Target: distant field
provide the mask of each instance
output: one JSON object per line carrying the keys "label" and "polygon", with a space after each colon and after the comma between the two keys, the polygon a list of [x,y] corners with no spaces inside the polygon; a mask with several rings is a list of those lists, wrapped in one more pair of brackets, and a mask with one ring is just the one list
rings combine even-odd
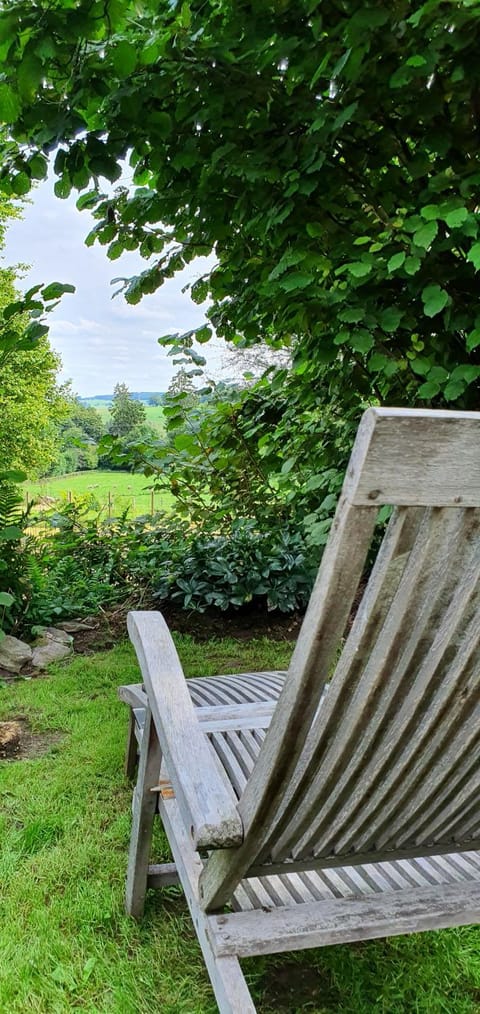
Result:
{"label": "distant field", "polygon": [[154,511],[169,510],[174,500],[168,493],[153,493],[148,487],[148,480],[142,475],[103,470],[89,470],[51,478],[37,482],[27,482],[24,487],[26,496],[30,499],[38,497],[50,497],[61,500],[90,494],[95,498],[96,510],[103,510],[106,516],[117,516],[129,505],[132,516],[152,513],[152,506]]}
{"label": "distant field", "polygon": [[[146,423],[156,430],[162,436],[165,431],[165,426],[163,408],[162,406],[155,406],[145,405]],[[95,399],[90,399],[88,404],[98,410],[104,424],[108,424],[110,420],[111,416],[108,404],[101,400]]]}

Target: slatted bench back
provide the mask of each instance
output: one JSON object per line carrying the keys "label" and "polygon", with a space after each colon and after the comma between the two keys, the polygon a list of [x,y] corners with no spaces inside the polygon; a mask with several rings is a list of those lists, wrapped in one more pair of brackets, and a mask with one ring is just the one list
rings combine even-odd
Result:
{"label": "slatted bench back", "polygon": [[[333,526],[284,688],[256,764],[239,804],[246,837],[239,849],[213,854],[200,880],[207,908],[225,903],[239,879],[250,869],[274,862],[331,864],[480,846],[480,414],[369,410],[361,422]],[[340,652],[351,605],[356,597],[375,528],[379,505],[395,506],[353,624]]]}

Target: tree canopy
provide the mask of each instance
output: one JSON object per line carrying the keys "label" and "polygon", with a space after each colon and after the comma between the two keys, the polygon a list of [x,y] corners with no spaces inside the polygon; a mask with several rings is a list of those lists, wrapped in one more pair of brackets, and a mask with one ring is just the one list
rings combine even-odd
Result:
{"label": "tree canopy", "polygon": [[111,421],[109,426],[109,430],[112,435],[123,437],[128,435],[134,428],[145,422],[146,416],[145,408],[142,402],[133,398],[127,386],[123,383],[117,383],[115,386],[111,409]]}
{"label": "tree canopy", "polygon": [[[439,399],[464,404],[477,403],[480,323],[475,296],[480,257],[478,222],[480,94],[478,58],[480,6],[470,0],[427,0],[422,4],[408,0],[336,0],[231,4],[224,0],[137,0],[6,0],[0,18],[0,56],[6,69],[0,88],[0,115],[10,131],[3,145],[2,185],[7,194],[24,194],[47,170],[47,160],[55,149],[56,195],[66,197],[73,187],[83,191],[78,206],[93,209],[98,221],[87,242],[106,243],[111,259],[137,247],[150,262],[141,275],[125,283],[126,298],[133,304],[199,255],[215,252],[217,265],[191,287],[195,300],[211,299],[208,314],[219,335],[242,342],[295,342],[296,368],[314,383],[323,364],[331,364],[344,388],[396,402]],[[101,179],[117,181],[125,158],[131,163],[135,188],[103,193]],[[207,341],[211,329],[202,326],[195,336]]]}

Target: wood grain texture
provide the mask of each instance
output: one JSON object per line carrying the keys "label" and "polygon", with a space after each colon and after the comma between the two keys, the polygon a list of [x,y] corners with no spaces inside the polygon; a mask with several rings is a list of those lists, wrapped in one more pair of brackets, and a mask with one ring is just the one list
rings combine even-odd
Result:
{"label": "wood grain texture", "polygon": [[[159,806],[176,864],[145,868],[145,833],[138,833],[141,806],[134,815],[135,840],[140,854],[139,897],[147,876],[152,887],[181,880],[222,1014],[253,1014],[254,1007],[236,959],[248,956],[460,925],[480,921],[480,508],[480,414],[369,409],[362,421],[329,540],[287,677],[268,698],[269,674],[237,675],[229,687],[219,680],[201,681],[195,693],[202,713],[192,726],[179,664],[157,621],[134,624],[148,697],[176,793],[160,793]],[[198,776],[206,793],[210,784],[223,786],[216,804],[218,811],[227,785],[229,804],[236,795],[244,836],[238,847],[210,851],[204,867],[189,832],[193,778],[191,759],[175,752],[174,741],[185,751],[198,741],[207,744],[209,761]],[[373,535],[378,506],[384,502],[396,505],[348,636],[342,637]],[[136,707],[138,728],[145,714],[145,757],[155,751],[149,712]],[[145,799],[148,776],[140,772],[138,799]],[[127,691],[131,706],[138,705],[138,691]],[[228,902],[234,911],[217,913]]]}
{"label": "wood grain texture", "polygon": [[133,794],[132,823],[126,885],[126,912],[138,920],[143,914],[148,872],[148,867],[154,818],[157,804],[157,795],[151,792],[151,786],[157,782],[161,764],[161,752],[157,734],[150,710],[148,708],[145,717],[144,734],[140,750],[137,783]]}
{"label": "wood grain texture", "polygon": [[235,955],[242,957],[329,945],[475,923],[480,920],[480,883],[463,885],[456,883],[439,888],[413,889],[383,894],[367,898],[339,898],[288,908],[282,907],[269,911],[257,910],[212,917],[216,954],[224,956]]}
{"label": "wood grain texture", "polygon": [[370,504],[450,506],[480,506],[480,417],[479,413],[418,410],[370,408],[363,416],[347,471],[342,493],[350,503],[362,506]]}
{"label": "wood grain texture", "polygon": [[226,781],[222,777],[208,741],[199,724],[172,639],[161,614],[153,612],[130,612],[127,618],[129,634],[136,650],[164,759],[184,820],[197,847],[230,847],[242,841],[244,827],[237,811],[234,797]]}
{"label": "wood grain texture", "polygon": [[245,832],[245,843],[231,857],[223,850],[212,856],[201,877],[202,897],[207,910],[213,910],[227,902],[239,880],[261,852],[264,841],[268,838],[286,790],[301,758],[310,727],[324,693],[330,669],[342,637],[362,573],[376,520],[376,510],[371,508],[353,508],[342,499],[339,504],[307,611],[293,655],[287,677],[255,768],[246,785],[239,807]]}
{"label": "wood grain texture", "polygon": [[160,799],[159,804],[160,815],[166,831],[189,908],[216,998],[220,1014],[257,1014],[237,957],[234,953],[224,956],[218,955],[214,948],[215,937],[210,916],[206,915],[201,906],[199,896],[199,879],[203,864],[195,851],[189,836],[186,832],[181,812],[175,799],[167,800]]}

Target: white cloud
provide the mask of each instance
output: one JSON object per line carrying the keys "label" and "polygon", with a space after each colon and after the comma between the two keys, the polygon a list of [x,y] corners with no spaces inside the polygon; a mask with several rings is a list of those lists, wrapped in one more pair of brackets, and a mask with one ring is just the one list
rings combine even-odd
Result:
{"label": "white cloud", "polygon": [[[97,244],[90,248],[85,247],[84,239],[94,223],[90,213],[77,211],[74,196],[63,202],[52,194],[52,181],[47,181],[35,190],[32,203],[25,205],[23,221],[13,222],[7,235],[5,258],[6,264],[27,263],[31,265],[22,284],[23,289],[39,282],[60,281],[74,283],[76,294],[64,296],[60,306],[50,316],[50,337],[53,347],[61,354],[63,365],[60,380],[71,379],[75,390],[83,396],[112,392],[116,382],[123,381],[133,390],[165,390],[177,368],[157,343],[157,338],[170,331],[181,333],[201,325],[205,318],[203,312],[181,288],[207,270],[210,262],[204,258],[193,264],[178,278],[169,280],[155,294],[145,297],[141,304],[129,306],[120,295],[112,300],[111,278],[132,275],[144,270],[148,264],[138,254],[128,253],[115,262],[108,261],[105,249]],[[212,347],[212,369],[219,356]],[[202,353],[210,359],[209,347],[202,346]]]}

